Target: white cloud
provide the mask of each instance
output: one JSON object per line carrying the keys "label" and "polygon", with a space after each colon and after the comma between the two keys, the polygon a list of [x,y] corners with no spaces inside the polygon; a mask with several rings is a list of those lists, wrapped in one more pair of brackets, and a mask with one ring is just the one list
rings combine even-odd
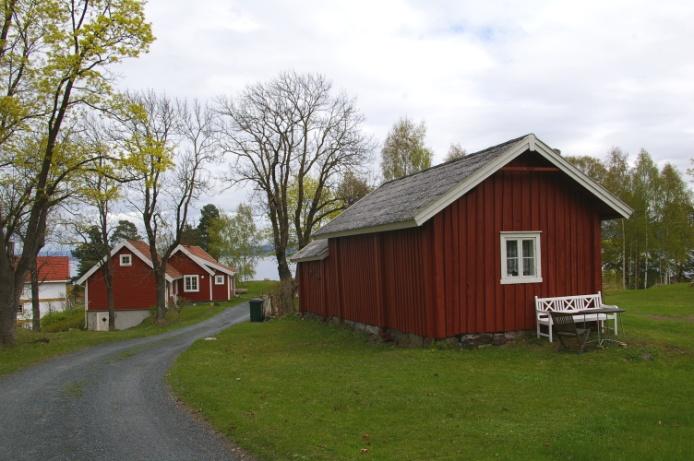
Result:
{"label": "white cloud", "polygon": [[[323,73],[333,80],[335,86],[357,97],[370,131],[382,140],[395,119],[404,115],[428,122],[428,143],[441,160],[451,142],[459,142],[471,152],[531,131],[567,154],[603,155],[615,144],[634,154],[643,146],[661,163],[671,161],[684,171],[694,153],[694,57],[690,51],[694,38],[694,4],[689,2],[603,1],[565,2],[435,2],[392,0],[384,1],[299,2],[206,0],[193,5],[187,0],[150,0],[146,7],[157,39],[148,55],[120,67],[123,88],[156,88],[172,95],[206,97],[237,92],[247,84],[274,77],[283,70]],[[229,210],[244,196],[237,191],[218,194],[211,201]]]}

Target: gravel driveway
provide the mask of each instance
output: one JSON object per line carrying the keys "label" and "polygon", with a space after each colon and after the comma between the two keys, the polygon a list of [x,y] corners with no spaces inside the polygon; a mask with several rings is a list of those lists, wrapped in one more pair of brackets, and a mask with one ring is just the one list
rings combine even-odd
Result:
{"label": "gravel driveway", "polygon": [[197,339],[213,335],[223,329],[248,319],[248,304],[241,304],[201,323],[160,335],[99,346],[58,358],[0,378],[0,459],[21,460],[235,460],[228,444],[208,427],[177,406],[165,383],[165,375],[176,356]]}

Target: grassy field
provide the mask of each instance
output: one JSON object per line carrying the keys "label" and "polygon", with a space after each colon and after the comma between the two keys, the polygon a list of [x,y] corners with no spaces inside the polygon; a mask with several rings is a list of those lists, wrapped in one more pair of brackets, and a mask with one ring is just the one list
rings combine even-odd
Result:
{"label": "grassy field", "polygon": [[694,459],[694,288],[678,285],[641,291],[613,293],[605,300],[628,309],[623,318],[627,348],[614,347],[582,354],[557,353],[554,345],[532,339],[520,344],[471,350],[403,349],[371,341],[363,335],[338,326],[293,318],[258,324],[242,324],[226,330],[215,342],[199,341],[178,359],[168,378],[175,392],[223,433],[261,459],[337,460],[342,459],[416,460],[503,459],[667,459]]}
{"label": "grassy field", "polygon": [[99,332],[74,329],[67,331],[52,331],[57,326],[74,324],[79,317],[84,315],[84,311],[80,310],[62,315],[56,315],[48,322],[44,331],[37,333],[19,328],[17,346],[6,348],[0,348],[0,375],[11,372],[46,359],[86,347],[106,342],[154,335],[180,328],[202,321],[215,315],[230,306],[247,300],[271,289],[275,282],[263,281],[245,283],[240,286],[249,289],[247,293],[228,302],[184,307],[179,313],[172,309],[167,316],[167,323],[163,325],[158,325],[150,319],[146,320],[139,326],[126,330],[110,332]]}

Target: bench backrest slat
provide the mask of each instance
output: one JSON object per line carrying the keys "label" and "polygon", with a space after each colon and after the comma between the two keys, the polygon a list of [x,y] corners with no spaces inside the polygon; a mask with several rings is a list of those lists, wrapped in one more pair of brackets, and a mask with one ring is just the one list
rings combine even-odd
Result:
{"label": "bench backrest slat", "polygon": [[594,308],[600,308],[602,305],[601,293],[599,291],[597,294],[570,296],[555,297],[543,298],[535,297],[536,310],[544,312],[551,311],[559,312],[576,311]]}

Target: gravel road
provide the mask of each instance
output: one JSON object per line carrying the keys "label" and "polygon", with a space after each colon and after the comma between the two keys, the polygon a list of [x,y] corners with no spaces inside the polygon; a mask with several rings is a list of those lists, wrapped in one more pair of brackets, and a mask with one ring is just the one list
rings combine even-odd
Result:
{"label": "gravel road", "polygon": [[161,335],[102,345],[45,362],[16,373],[0,378],[0,460],[232,460],[236,458],[227,442],[207,426],[179,407],[166,386],[165,375],[173,360],[196,339],[211,336],[230,326],[248,319],[248,304],[229,309],[206,321]]}

